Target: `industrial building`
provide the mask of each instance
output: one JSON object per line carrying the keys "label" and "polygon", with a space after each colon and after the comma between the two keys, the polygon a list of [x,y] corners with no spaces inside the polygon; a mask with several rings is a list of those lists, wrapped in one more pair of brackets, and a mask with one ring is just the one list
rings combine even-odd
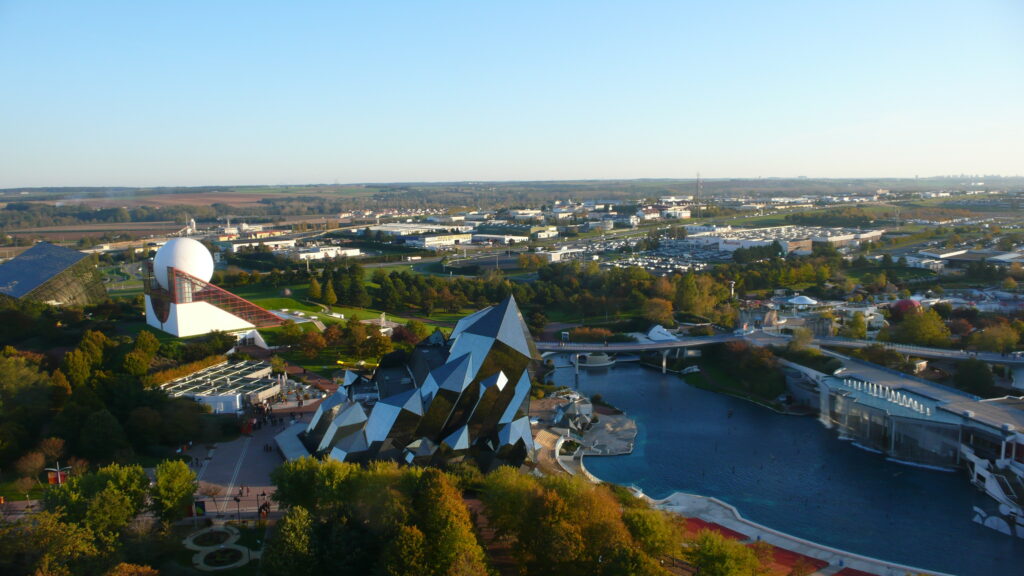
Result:
{"label": "industrial building", "polygon": [[460,233],[458,234],[447,234],[425,235],[407,239],[407,245],[433,250],[463,244],[471,244],[474,235],[466,233]]}
{"label": "industrial building", "polygon": [[885,230],[863,230],[788,225],[775,227],[743,229],[715,230],[692,232],[688,239],[692,242],[706,246],[717,245],[719,250],[732,252],[740,248],[763,247],[778,242],[785,253],[808,254],[812,251],[813,244],[826,244],[837,248],[869,241],[877,241],[884,234]]}

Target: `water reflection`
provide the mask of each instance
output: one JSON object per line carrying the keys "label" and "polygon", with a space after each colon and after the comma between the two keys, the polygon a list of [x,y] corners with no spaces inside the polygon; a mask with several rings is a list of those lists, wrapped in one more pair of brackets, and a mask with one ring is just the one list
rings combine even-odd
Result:
{"label": "water reflection", "polygon": [[970,485],[965,473],[923,470],[889,462],[879,455],[858,449],[821,426],[814,418],[785,416],[738,399],[690,387],[679,378],[632,364],[619,364],[611,369],[581,370],[577,377],[572,369],[557,369],[552,379],[558,384],[577,387],[587,395],[598,393],[636,419],[639,431],[633,455],[585,460],[588,469],[603,480],[639,486],[649,495],[660,499],[678,490],[716,497],[735,505],[745,517],[791,534],[861,554],[935,570],[964,575],[1023,574],[1024,542],[995,532],[971,522],[973,506],[992,509],[995,503]]}

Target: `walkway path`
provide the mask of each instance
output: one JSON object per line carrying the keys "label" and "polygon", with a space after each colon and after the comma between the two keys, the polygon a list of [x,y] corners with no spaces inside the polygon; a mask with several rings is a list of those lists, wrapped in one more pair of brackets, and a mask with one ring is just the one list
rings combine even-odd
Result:
{"label": "walkway path", "polygon": [[[314,400],[307,403],[301,408],[297,408],[294,402],[275,406],[274,416],[284,418],[281,425],[273,426],[264,424],[261,429],[253,431],[252,436],[242,436],[235,440],[218,444],[208,453],[208,457],[197,476],[201,484],[199,500],[211,500],[207,507],[210,514],[227,517],[238,516],[254,516],[265,495],[269,498],[275,490],[270,480],[270,473],[283,461],[276,449],[265,451],[264,445],[274,446],[273,437],[290,424],[290,413],[294,412],[299,419],[308,420],[320,402]],[[211,487],[219,493],[215,498],[202,494]],[[234,501],[235,496],[239,498],[239,503]]]}

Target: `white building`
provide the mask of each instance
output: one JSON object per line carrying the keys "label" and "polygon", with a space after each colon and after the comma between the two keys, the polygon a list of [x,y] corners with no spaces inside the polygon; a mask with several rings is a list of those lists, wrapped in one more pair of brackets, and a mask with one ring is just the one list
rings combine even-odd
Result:
{"label": "white building", "polygon": [[307,248],[299,251],[295,254],[299,260],[318,260],[345,257],[357,257],[361,255],[360,249],[356,248],[344,248],[337,246],[319,246],[317,247]]}
{"label": "white building", "polygon": [[237,253],[245,249],[252,248],[254,249],[262,245],[267,247],[272,251],[279,251],[294,248],[296,245],[296,240],[292,239],[275,238],[271,237],[255,240],[242,240],[229,243],[231,253]]}
{"label": "white building", "polygon": [[409,239],[407,242],[410,246],[414,246],[434,250],[445,247],[471,243],[474,237],[472,234],[464,233],[459,233],[455,234],[424,235],[414,238]]}
{"label": "white building", "polygon": [[144,281],[144,296],[147,324],[168,333],[181,337],[200,335],[215,331],[232,332],[260,327],[280,325],[283,321],[280,317],[210,283],[214,267],[213,258],[204,245],[190,238],[176,238],[169,241],[158,250],[153,261],[147,263],[147,277]]}
{"label": "white building", "polygon": [[689,219],[691,216],[691,212],[689,209],[680,207],[672,207],[663,211],[662,214],[663,217],[669,219]]}

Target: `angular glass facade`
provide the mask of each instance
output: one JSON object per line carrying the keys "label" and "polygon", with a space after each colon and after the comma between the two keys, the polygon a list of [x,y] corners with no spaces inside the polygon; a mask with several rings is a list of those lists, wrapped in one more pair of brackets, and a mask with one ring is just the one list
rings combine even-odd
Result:
{"label": "angular glass facade", "polygon": [[[539,356],[515,301],[511,298],[461,319],[447,341],[437,333],[416,347],[402,372],[412,376],[412,388],[392,385],[395,367],[383,361],[373,380],[381,396],[377,402],[362,404],[351,399],[347,388],[343,388],[324,401],[308,427],[301,435],[309,453],[351,461],[390,459],[422,464],[435,463],[466,457],[475,458],[485,469],[502,464],[519,464],[535,450],[528,415],[531,365]],[[346,383],[354,383],[354,378],[348,377]],[[352,417],[356,411],[363,417]]]}

